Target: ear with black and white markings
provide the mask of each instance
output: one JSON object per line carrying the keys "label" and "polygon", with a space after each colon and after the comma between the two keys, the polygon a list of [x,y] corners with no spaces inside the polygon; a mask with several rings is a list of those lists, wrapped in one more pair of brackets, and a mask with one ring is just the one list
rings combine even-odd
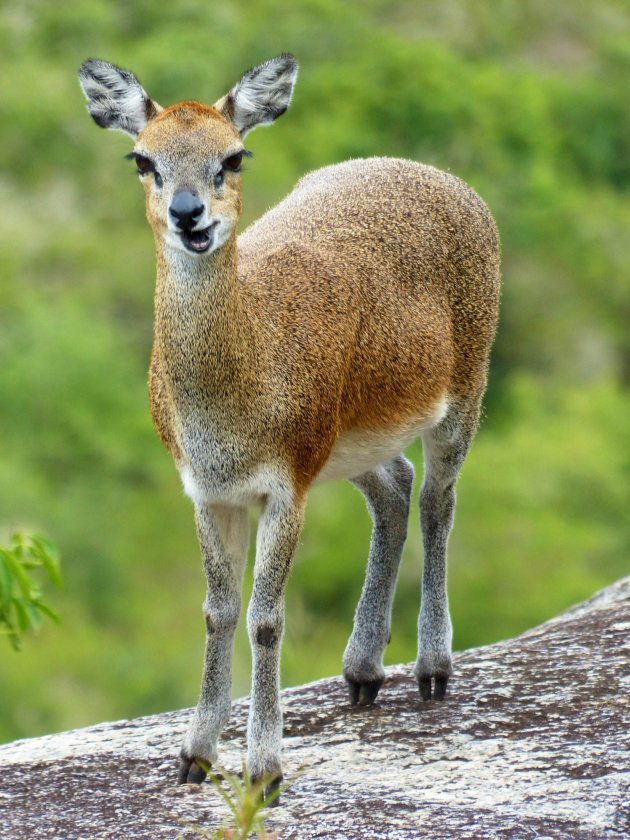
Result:
{"label": "ear with black and white markings", "polygon": [[88,102],[88,110],[93,119],[100,127],[123,131],[135,139],[148,122],[163,109],[150,98],[132,73],[107,62],[96,59],[90,59],[82,64],[79,70],[79,81]]}
{"label": "ear with black and white markings", "polygon": [[231,121],[242,138],[252,129],[258,126],[271,123],[286,111],[289,106],[298,71],[298,63],[291,54],[285,53],[247,71],[238,83],[221,99],[213,106]]}

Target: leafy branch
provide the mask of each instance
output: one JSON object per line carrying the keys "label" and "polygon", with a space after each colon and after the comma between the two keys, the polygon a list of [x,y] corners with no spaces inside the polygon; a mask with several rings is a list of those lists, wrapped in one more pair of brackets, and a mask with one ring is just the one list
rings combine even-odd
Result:
{"label": "leafy branch", "polygon": [[61,586],[61,576],[58,550],[50,541],[40,536],[17,533],[12,536],[10,547],[4,548],[0,547],[0,634],[6,635],[14,650],[20,650],[24,633],[32,630],[37,631],[41,625],[44,615],[58,623],[58,616],[42,599],[42,589],[35,575],[43,573],[47,579],[57,587]]}

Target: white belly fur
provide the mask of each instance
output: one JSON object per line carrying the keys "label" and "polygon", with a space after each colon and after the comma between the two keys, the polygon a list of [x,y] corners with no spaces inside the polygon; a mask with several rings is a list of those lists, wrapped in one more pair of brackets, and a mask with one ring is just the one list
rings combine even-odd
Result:
{"label": "white belly fur", "polygon": [[445,417],[448,407],[447,397],[445,395],[427,416],[403,427],[375,432],[371,431],[351,431],[343,433],[339,438],[328,460],[314,482],[319,483],[332,480],[353,478],[371,470],[379,465],[387,462],[405,450],[423,431],[436,425]]}
{"label": "white belly fur", "polygon": [[269,497],[279,500],[290,500],[292,493],[292,484],[280,468],[269,465],[262,465],[251,474],[239,477],[230,482],[223,482],[218,486],[198,478],[189,464],[181,462],[178,466],[185,494],[197,505],[212,504],[226,504],[240,506],[254,505]]}
{"label": "white belly fur", "polygon": [[[354,478],[387,462],[405,450],[423,431],[436,425],[445,417],[448,407],[448,400],[445,395],[426,416],[402,427],[379,431],[351,431],[343,433],[337,441],[328,460],[313,483],[321,483],[333,480]],[[262,464],[252,474],[244,473],[216,483],[195,473],[189,461],[181,461],[178,466],[185,492],[195,504],[222,503],[244,505],[255,503],[268,496],[289,498],[291,494],[291,483],[280,468]]]}

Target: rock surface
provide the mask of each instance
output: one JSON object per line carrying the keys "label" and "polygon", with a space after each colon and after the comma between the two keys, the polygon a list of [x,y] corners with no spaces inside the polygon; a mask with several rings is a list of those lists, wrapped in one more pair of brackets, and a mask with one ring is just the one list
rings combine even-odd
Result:
{"label": "rock surface", "polygon": [[[279,807],[272,809],[266,826],[281,838],[396,839],[494,838],[592,840],[630,838],[630,581],[628,577],[581,605],[518,638],[456,655],[455,674],[446,703],[421,703],[409,666],[392,667],[374,708],[349,707],[342,679],[329,679],[283,692],[285,724],[284,752],[285,774],[290,785]],[[9,840],[22,838],[172,840],[208,837],[228,815],[213,785],[176,787],[177,753],[191,710],[186,710],[12,743],[0,747],[0,838]],[[234,703],[232,721],[219,746],[222,765],[235,773],[241,768],[248,701]]]}

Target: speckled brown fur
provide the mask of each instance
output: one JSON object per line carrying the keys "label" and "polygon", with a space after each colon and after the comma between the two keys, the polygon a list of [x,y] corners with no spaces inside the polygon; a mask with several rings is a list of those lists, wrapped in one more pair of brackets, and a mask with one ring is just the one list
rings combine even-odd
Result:
{"label": "speckled brown fur", "polygon": [[293,443],[298,471],[309,484],[322,464],[311,453],[326,457],[339,433],[356,427],[376,430],[410,422],[430,410],[444,393],[463,398],[484,389],[489,349],[495,330],[499,289],[498,242],[491,216],[476,195],[459,179],[429,167],[398,159],[377,158],[332,166],[304,178],[292,194],[239,237],[239,275],[255,311],[265,313],[263,345],[273,348],[273,367],[292,377],[292,397],[302,435]]}
{"label": "speckled brown fur", "polygon": [[307,492],[312,482],[341,476],[352,480],[365,495],[374,524],[366,580],[342,664],[353,702],[372,704],[383,680],[382,654],[390,633],[392,597],[406,530],[413,469],[400,452],[415,436],[422,435],[426,470],[421,496],[425,564],[416,674],[422,698],[443,698],[451,669],[451,630],[446,593],[446,546],[453,519],[455,481],[477,427],[499,303],[499,243],[492,216],[478,196],[457,177],[414,162],[385,157],[351,161],[316,171],[301,180],[292,193],[236,239],[235,228],[241,209],[241,180],[234,162],[243,152],[243,137],[252,127],[272,121],[288,107],[298,68],[293,57],[286,54],[250,70],[213,108],[190,100],[163,109],[150,99],[133,75],[97,59],[84,63],[79,76],[96,123],[128,132],[133,138],[157,254],[154,343],[149,378],[151,410],[157,431],[179,468],[186,492],[192,497],[208,585],[204,610],[208,637],[201,697],[182,751],[182,781],[199,781],[216,757],[216,741],[229,712],[231,646],[240,606],[240,584],[247,551],[247,504],[261,503],[253,593],[247,616],[255,666],[247,746],[250,773],[280,778],[279,650],[284,623],[284,588],[301,529]]}

